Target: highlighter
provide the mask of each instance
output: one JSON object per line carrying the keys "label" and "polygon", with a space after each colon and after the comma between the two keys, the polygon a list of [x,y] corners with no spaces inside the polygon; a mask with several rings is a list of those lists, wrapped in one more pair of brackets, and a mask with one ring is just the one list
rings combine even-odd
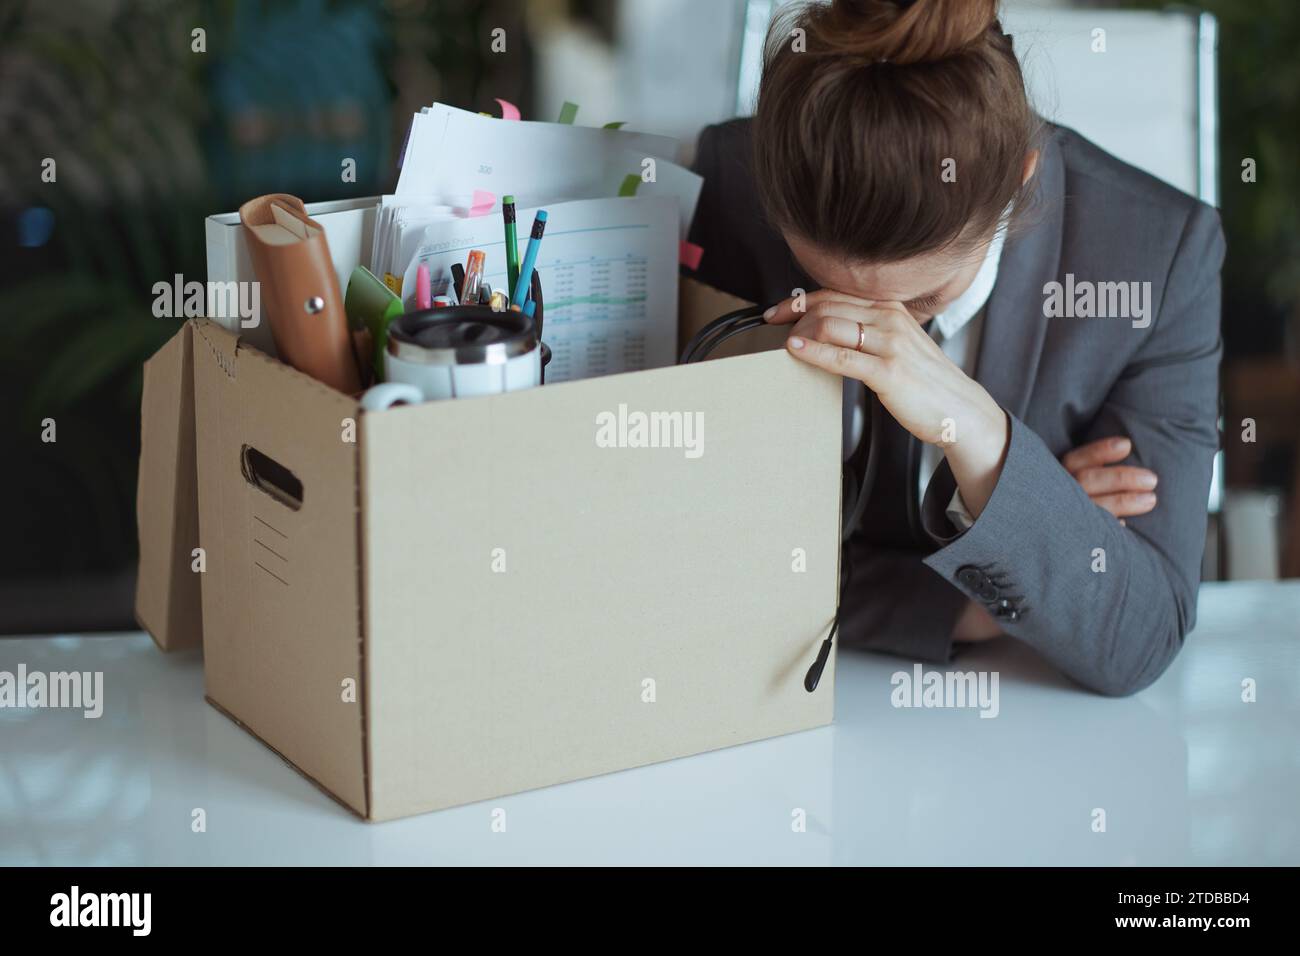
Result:
{"label": "highlighter", "polygon": [[422,263],[417,267],[416,298],[416,306],[418,310],[425,310],[431,307],[431,278],[428,266]]}
{"label": "highlighter", "polygon": [[513,195],[508,195],[503,198],[502,210],[503,214],[505,247],[507,270],[507,282],[506,291],[508,295],[516,286],[520,266],[518,257],[517,244],[515,199]]}
{"label": "highlighter", "polygon": [[469,255],[465,272],[465,277],[459,301],[464,305],[478,304],[480,286],[483,275],[483,268],[486,254],[481,250],[472,250]]}

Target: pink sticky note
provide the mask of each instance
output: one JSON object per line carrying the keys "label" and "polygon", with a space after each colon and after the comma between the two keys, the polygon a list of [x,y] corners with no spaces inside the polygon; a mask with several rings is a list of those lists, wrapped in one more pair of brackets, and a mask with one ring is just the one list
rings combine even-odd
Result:
{"label": "pink sticky note", "polygon": [[490,212],[494,205],[496,200],[495,194],[487,191],[475,189],[468,215],[470,217],[482,216]]}
{"label": "pink sticky note", "polygon": [[679,243],[679,262],[692,270],[698,270],[699,265],[704,251],[702,247],[696,244],[684,240]]}
{"label": "pink sticky note", "polygon": [[494,99],[501,106],[503,119],[508,120],[519,121],[521,117],[520,111],[516,106],[509,102],[499,98]]}

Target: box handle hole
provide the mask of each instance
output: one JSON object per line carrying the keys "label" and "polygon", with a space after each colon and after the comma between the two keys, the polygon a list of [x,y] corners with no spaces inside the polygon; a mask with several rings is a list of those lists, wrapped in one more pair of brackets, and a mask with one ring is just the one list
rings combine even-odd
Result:
{"label": "box handle hole", "polygon": [[303,501],[303,486],[301,481],[287,468],[253,447],[246,444],[241,447],[241,470],[246,480],[255,487],[295,511],[301,508]]}

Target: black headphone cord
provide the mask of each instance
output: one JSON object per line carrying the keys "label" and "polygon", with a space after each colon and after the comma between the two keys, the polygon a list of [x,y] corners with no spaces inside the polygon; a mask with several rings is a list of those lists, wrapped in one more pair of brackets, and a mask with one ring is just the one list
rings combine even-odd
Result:
{"label": "black headphone cord", "polygon": [[[883,409],[875,394],[867,389],[867,401],[871,411],[870,431],[862,480],[857,484],[854,504],[848,520],[842,528],[841,545],[841,572],[836,611],[830,629],[804,679],[805,690],[810,693],[816,690],[827,662],[840,621],[842,595],[853,577],[852,552],[849,543],[861,520],[869,496],[874,485],[879,459],[878,453],[882,427]],[[843,466],[847,475],[853,476],[852,460]]]}
{"label": "black headphone cord", "polygon": [[[830,629],[805,677],[804,687],[810,693],[816,690],[826,665],[840,621],[840,597],[852,576],[852,564],[848,542],[861,520],[876,477],[883,410],[876,395],[867,389],[867,402],[870,408],[870,432],[861,480],[857,484],[853,507],[841,530],[841,554],[840,583],[835,614]],[[680,362],[684,364],[700,361],[730,337],[767,325],[758,306],[749,306],[726,314],[712,321],[699,330],[683,352]],[[843,466],[847,477],[853,477],[853,455]]]}

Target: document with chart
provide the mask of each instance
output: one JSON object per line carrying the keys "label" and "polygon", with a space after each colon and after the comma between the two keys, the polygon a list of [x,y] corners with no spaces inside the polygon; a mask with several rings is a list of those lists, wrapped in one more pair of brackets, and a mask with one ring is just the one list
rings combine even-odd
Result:
{"label": "document with chart", "polygon": [[[668,195],[578,200],[547,205],[548,223],[537,266],[543,288],[543,337],[554,353],[546,374],[548,383],[670,365],[675,362],[679,215],[678,201]],[[488,265],[483,278],[494,288],[506,287],[504,241],[498,216],[444,219],[429,224],[402,277],[402,290],[414,290],[417,266],[427,265],[435,288],[449,280],[451,265],[463,262],[470,249],[484,249]],[[519,209],[520,232],[526,235],[536,209]]]}

